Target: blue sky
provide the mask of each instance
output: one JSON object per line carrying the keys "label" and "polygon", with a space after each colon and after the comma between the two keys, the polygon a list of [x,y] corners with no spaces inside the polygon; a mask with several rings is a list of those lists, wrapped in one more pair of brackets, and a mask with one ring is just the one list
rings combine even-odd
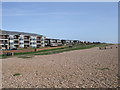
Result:
{"label": "blue sky", "polygon": [[15,31],[21,31],[35,33],[44,35],[50,38],[70,39],[76,39],[84,41],[97,41],[104,42],[117,43],[118,39],[118,6],[117,2],[55,2],[29,2],[6,2],[2,3],[2,11],[3,9],[2,16],[2,29],[6,30]]}

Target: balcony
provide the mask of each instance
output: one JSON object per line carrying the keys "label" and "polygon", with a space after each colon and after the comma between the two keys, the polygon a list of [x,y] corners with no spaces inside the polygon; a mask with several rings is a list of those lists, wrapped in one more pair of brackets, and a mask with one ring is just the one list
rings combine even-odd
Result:
{"label": "balcony", "polygon": [[37,45],[41,45],[41,43],[37,43]]}
{"label": "balcony", "polygon": [[18,40],[22,41],[25,39],[21,38]]}
{"label": "balcony", "polygon": [[41,39],[37,39],[37,41],[41,41]]}
{"label": "balcony", "polygon": [[24,41],[26,41],[30,40],[30,36],[24,36]]}
{"label": "balcony", "polygon": [[29,39],[24,39],[24,41],[29,41]]}
{"label": "balcony", "polygon": [[29,43],[24,43],[24,45],[29,45]]}
{"label": "balcony", "polygon": [[43,41],[37,41],[37,43],[41,43]]}
{"label": "balcony", "polygon": [[6,38],[0,38],[0,40],[9,40]]}
{"label": "balcony", "polygon": [[19,45],[19,43],[14,43],[14,45]]}
{"label": "balcony", "polygon": [[61,43],[61,41],[57,41],[57,43]]}
{"label": "balcony", "polygon": [[9,39],[7,37],[3,37],[0,39]]}
{"label": "balcony", "polygon": [[0,39],[8,39],[8,35],[0,35]]}
{"label": "balcony", "polygon": [[9,43],[5,40],[1,40],[0,43],[0,44],[5,45]]}
{"label": "balcony", "polygon": [[14,41],[18,41],[20,39],[14,38]]}

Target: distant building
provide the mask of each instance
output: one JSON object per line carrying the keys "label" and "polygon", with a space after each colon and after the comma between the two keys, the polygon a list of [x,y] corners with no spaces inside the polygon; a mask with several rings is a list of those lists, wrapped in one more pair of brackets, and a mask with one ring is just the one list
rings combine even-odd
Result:
{"label": "distant building", "polygon": [[60,39],[52,39],[46,38],[45,41],[46,42],[45,45],[48,46],[62,46],[63,45]]}
{"label": "distant building", "polygon": [[[46,38],[45,36],[37,34],[32,33],[18,32],[10,31],[0,30],[0,50],[3,49],[13,49],[24,48],[33,47],[31,48],[36,48],[48,46],[57,46],[68,45],[83,44],[90,44],[90,42],[75,40],[66,40],[54,39]],[[99,43],[98,41],[97,43]]]}

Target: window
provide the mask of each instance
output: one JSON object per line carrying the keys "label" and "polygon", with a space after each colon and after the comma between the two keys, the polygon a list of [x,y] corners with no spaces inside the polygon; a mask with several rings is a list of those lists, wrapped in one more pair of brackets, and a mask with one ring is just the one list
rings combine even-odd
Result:
{"label": "window", "polygon": [[23,40],[21,37],[19,40]]}
{"label": "window", "polygon": [[10,42],[10,44],[15,44],[12,42]]}
{"label": "window", "polygon": [[21,45],[25,43],[20,43]]}
{"label": "window", "polygon": [[9,40],[13,40],[13,38],[9,38]]}

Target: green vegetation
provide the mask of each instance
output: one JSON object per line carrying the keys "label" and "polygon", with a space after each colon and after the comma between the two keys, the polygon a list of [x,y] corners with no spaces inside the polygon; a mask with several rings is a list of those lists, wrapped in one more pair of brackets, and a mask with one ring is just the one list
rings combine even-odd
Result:
{"label": "green vegetation", "polygon": [[109,44],[98,44],[94,45],[96,44],[88,45],[78,44],[80,45],[75,45],[72,47],[66,46],[61,48],[57,48],[44,50],[33,52],[17,53],[14,54],[17,55],[26,55],[24,54],[29,55],[46,55],[60,53],[65,52],[73,50],[87,49],[94,47],[108,46],[107,45]]}
{"label": "green vegetation", "polygon": [[[30,52],[16,53],[14,55],[19,57],[17,58],[22,58],[26,59],[27,58],[31,58],[35,55],[46,55],[60,53],[74,50],[87,49],[94,47],[104,47],[110,45],[108,44],[92,44],[88,45],[82,44],[77,44],[79,45],[74,45],[70,47],[68,46],[63,47],[59,48],[61,47],[57,48],[49,49],[37,51],[35,52]],[[3,58],[12,57],[10,56],[1,55],[0,58]],[[27,55],[27,56],[26,57],[26,55]]]}
{"label": "green vegetation", "polygon": [[99,70],[109,70],[109,68],[96,68]]}
{"label": "green vegetation", "polygon": [[[28,47],[26,48],[19,48],[19,50],[23,50],[32,49],[32,50],[36,48]],[[36,49],[42,49],[47,47],[40,47]],[[48,47],[50,47],[49,45]]]}
{"label": "green vegetation", "polygon": [[0,55],[0,59],[2,59],[2,55]]}
{"label": "green vegetation", "polygon": [[12,56],[0,55],[0,59],[4,59],[7,58]]}
{"label": "green vegetation", "polygon": [[20,73],[17,73],[13,74],[13,76],[17,76],[22,75]]}
{"label": "green vegetation", "polygon": [[103,47],[111,45],[114,45],[112,44],[100,44],[96,46],[99,47]]}
{"label": "green vegetation", "polygon": [[[52,51],[56,50],[60,50],[62,48],[53,48],[55,49],[50,49],[42,50],[34,52],[28,52],[18,53],[13,54],[15,55],[20,55],[31,54],[43,52]],[[65,46],[64,48],[66,48]]]}
{"label": "green vegetation", "polygon": [[32,56],[28,56],[24,55],[26,56],[20,56],[17,58],[24,58],[22,59],[32,58],[34,56],[30,55]]}

